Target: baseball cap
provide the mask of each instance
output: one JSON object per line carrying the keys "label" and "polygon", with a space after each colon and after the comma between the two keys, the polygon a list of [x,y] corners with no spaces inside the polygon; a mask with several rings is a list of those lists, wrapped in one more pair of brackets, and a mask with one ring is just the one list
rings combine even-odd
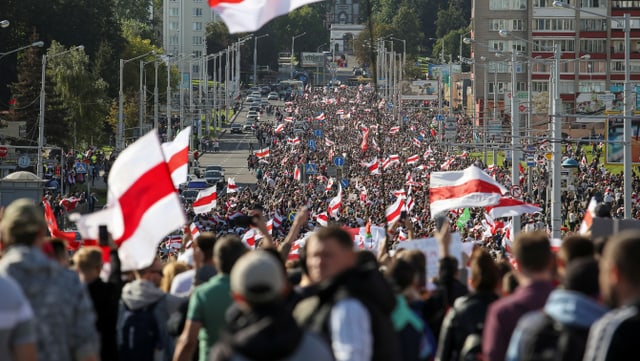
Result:
{"label": "baseball cap", "polygon": [[252,251],[241,257],[233,267],[231,273],[230,278],[231,288],[232,292],[241,296],[250,304],[267,303],[275,301],[282,297],[282,293],[285,287],[285,277],[281,266],[274,256],[264,251]]}
{"label": "baseball cap", "polygon": [[16,200],[6,207],[0,223],[0,228],[4,235],[10,236],[16,234],[35,233],[47,227],[46,224],[42,209],[38,207],[32,199],[24,198]]}

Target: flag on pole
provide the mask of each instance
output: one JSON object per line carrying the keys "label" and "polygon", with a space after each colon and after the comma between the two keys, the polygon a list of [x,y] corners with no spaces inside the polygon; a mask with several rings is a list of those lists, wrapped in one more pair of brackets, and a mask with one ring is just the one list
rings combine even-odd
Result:
{"label": "flag on pole", "polygon": [[278,125],[275,128],[275,133],[279,133],[283,131],[284,129],[284,123],[282,123]]}
{"label": "flag on pole", "polygon": [[394,134],[398,133],[400,131],[400,127],[399,126],[395,126],[390,128],[389,133],[393,135]]}
{"label": "flag on pole", "polygon": [[363,163],[363,165],[369,169],[371,175],[380,174],[379,167],[379,163],[377,157],[376,157],[369,163]]}
{"label": "flag on pole", "polygon": [[341,206],[342,206],[342,188],[340,184],[339,185],[338,195],[330,200],[327,213],[332,217],[336,219],[338,219]]}
{"label": "flag on pole", "polygon": [[239,33],[254,32],[260,29],[264,24],[277,17],[288,13],[302,6],[319,1],[320,0],[209,0],[209,4],[220,16],[228,28],[230,34]]}
{"label": "flag on pole", "polygon": [[228,178],[227,181],[227,194],[232,193],[236,193],[238,190],[238,188],[235,182],[235,178]]}
{"label": "flag on pole", "polygon": [[301,181],[301,173],[299,168],[297,164],[294,169],[294,180],[299,181]]}
{"label": "flag on pole", "polygon": [[388,226],[394,223],[400,219],[401,213],[405,205],[405,199],[403,196],[399,196],[393,204],[386,209],[386,219]]}
{"label": "flag on pole", "polygon": [[165,160],[167,163],[175,189],[178,189],[180,184],[185,183],[187,180],[188,173],[189,141],[191,134],[191,125],[178,133],[172,142],[167,142],[162,144],[162,150]]}
{"label": "flag on pole", "polygon": [[316,221],[320,226],[325,227],[328,225],[329,216],[328,216],[327,212],[322,212],[316,216]]}
{"label": "flag on pole", "polygon": [[320,121],[326,120],[325,119],[325,115],[323,111],[322,113],[321,113],[313,119]]}
{"label": "flag on pole", "polygon": [[592,197],[589,204],[587,209],[585,212],[584,217],[579,230],[579,234],[587,234],[591,228],[593,221],[594,216],[595,218],[595,211],[598,203],[595,197]]}
{"label": "flag on pole", "polygon": [[435,172],[431,173],[430,189],[431,213],[433,218],[441,212],[453,209],[468,207],[491,206],[498,203],[507,189],[480,169],[472,165],[462,171],[440,172]]}
{"label": "flag on pole", "polygon": [[406,163],[409,165],[417,163],[419,160],[419,155],[416,154],[416,155],[411,156],[406,159]]}
{"label": "flag on pole", "polygon": [[198,227],[195,223],[191,223],[190,226],[190,232],[192,239],[196,240],[195,239],[200,236],[200,231]]}
{"label": "flag on pole", "polygon": [[256,152],[255,154],[258,158],[262,158],[269,157],[270,153],[270,149],[268,147],[263,149],[262,149]]}
{"label": "flag on pole", "polygon": [[198,195],[196,199],[192,205],[193,209],[196,214],[200,214],[209,212],[216,207],[217,199],[217,185],[212,186],[212,187],[199,191]]}
{"label": "flag on pole", "polygon": [[526,203],[520,200],[510,197],[502,197],[497,205],[489,206],[485,207],[485,208],[492,218],[496,218],[509,217],[519,216],[526,213],[533,213],[542,211],[542,208],[532,204]]}

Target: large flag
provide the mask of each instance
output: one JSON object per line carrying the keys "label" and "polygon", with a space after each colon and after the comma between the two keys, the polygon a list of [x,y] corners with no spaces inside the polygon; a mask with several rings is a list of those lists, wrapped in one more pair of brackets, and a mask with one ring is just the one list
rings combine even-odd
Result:
{"label": "large flag", "polygon": [[490,206],[498,203],[507,189],[479,168],[472,165],[462,171],[440,172],[432,172],[430,186],[431,214],[433,218],[441,212],[453,209],[472,207]]}
{"label": "large flag", "polygon": [[187,182],[188,170],[189,146],[189,142],[191,134],[191,125],[178,133],[173,141],[164,143],[162,145],[162,151],[166,162],[167,162],[169,170],[175,188],[178,189],[180,184]]}
{"label": "large flag", "polygon": [[369,163],[364,162],[363,165],[369,169],[371,175],[380,174],[379,167],[379,163],[377,157],[376,157]]}
{"label": "large flag", "polygon": [[499,203],[493,206],[484,207],[493,218],[510,217],[519,216],[526,213],[533,213],[542,211],[542,208],[532,204],[526,203],[520,200],[514,198],[508,197],[502,197],[499,202]]}
{"label": "large flag", "polygon": [[327,212],[322,212],[315,217],[316,221],[320,226],[325,227],[328,225],[329,216],[328,216]]}
{"label": "large flag", "polygon": [[200,214],[209,212],[216,207],[217,199],[217,186],[215,185],[206,189],[200,190],[196,199],[192,205],[193,209],[196,214]]}
{"label": "large flag", "polygon": [[231,177],[227,179],[227,194],[232,193],[236,193],[238,190],[237,184],[235,182],[235,178],[231,178]]}
{"label": "large flag", "polygon": [[276,17],[286,14],[295,9],[307,4],[310,4],[321,0],[209,0],[209,4],[220,16],[231,33],[255,32],[268,22]]}
{"label": "large flag", "polygon": [[405,206],[405,197],[399,196],[393,204],[386,209],[386,218],[387,224],[391,225],[392,224],[400,219],[401,213]]}
{"label": "large flag", "polygon": [[270,149],[268,147],[263,149],[262,149],[256,152],[255,154],[258,158],[262,158],[269,157],[270,153]]}
{"label": "large flag", "polygon": [[595,211],[598,204],[597,200],[593,196],[589,204],[587,209],[585,212],[583,220],[580,227],[579,232],[581,234],[587,234],[588,232],[591,228],[593,221],[594,216],[595,218]]}
{"label": "large flag", "polygon": [[338,219],[341,206],[342,206],[342,188],[340,182],[339,185],[338,189],[339,188],[337,196],[331,199],[330,203],[329,201],[328,212],[329,216],[334,217],[332,218]]}
{"label": "large flag", "polygon": [[122,151],[111,168],[108,181],[108,208],[79,218],[77,223],[79,229],[85,238],[98,239],[98,225],[107,225],[109,231],[119,247],[119,255],[124,271],[141,269],[150,265],[157,253],[157,247],[166,235],[185,224],[186,220],[181,202],[174,188],[173,182],[158,139],[157,131],[153,130]]}

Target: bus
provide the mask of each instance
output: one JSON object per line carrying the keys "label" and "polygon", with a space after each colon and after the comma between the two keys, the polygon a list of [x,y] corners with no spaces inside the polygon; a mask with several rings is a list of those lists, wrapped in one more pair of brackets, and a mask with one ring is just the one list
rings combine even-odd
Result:
{"label": "bus", "polygon": [[281,80],[278,85],[278,89],[281,97],[286,98],[288,94],[288,96],[294,95],[298,96],[302,96],[304,92],[304,83],[299,80]]}

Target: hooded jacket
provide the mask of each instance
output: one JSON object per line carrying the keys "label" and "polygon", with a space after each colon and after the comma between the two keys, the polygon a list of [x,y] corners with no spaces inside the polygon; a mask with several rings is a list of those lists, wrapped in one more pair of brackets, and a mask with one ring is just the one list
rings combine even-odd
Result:
{"label": "hooded jacket", "polygon": [[64,361],[84,358],[91,355],[99,355],[99,337],[96,330],[93,306],[88,293],[75,272],[64,268],[46,257],[38,248],[22,246],[12,246],[0,261],[0,274],[10,276],[19,284],[34,310],[39,360]]}
{"label": "hooded jacket", "polygon": [[[607,312],[607,308],[601,305],[594,299],[576,291],[558,289],[552,291],[544,307],[543,311],[536,311],[526,315],[519,321],[510,341],[506,359],[507,361],[520,359],[523,345],[527,342],[527,337],[531,335],[531,330],[536,329],[535,326],[544,321],[545,314],[561,324],[579,329],[588,330],[592,324],[602,317]],[[584,348],[581,350],[571,350],[574,352],[584,352]]]}
{"label": "hooded jacket", "polygon": [[177,311],[183,299],[167,294],[155,286],[152,282],[145,280],[136,280],[125,285],[122,291],[121,304],[119,308],[117,329],[118,331],[118,338],[120,339],[124,321],[125,306],[129,309],[135,311],[151,305],[156,304],[153,311],[160,335],[160,342],[163,348],[163,355],[162,359],[167,361],[171,360],[174,350],[174,343],[168,333],[167,324],[171,314]]}
{"label": "hooded jacket", "polygon": [[323,339],[318,336],[303,330],[298,326],[287,307],[283,304],[274,304],[262,309],[258,312],[244,313],[231,306],[228,315],[229,319],[227,329],[221,340],[212,350],[209,361],[332,361],[333,357],[330,349]]}

